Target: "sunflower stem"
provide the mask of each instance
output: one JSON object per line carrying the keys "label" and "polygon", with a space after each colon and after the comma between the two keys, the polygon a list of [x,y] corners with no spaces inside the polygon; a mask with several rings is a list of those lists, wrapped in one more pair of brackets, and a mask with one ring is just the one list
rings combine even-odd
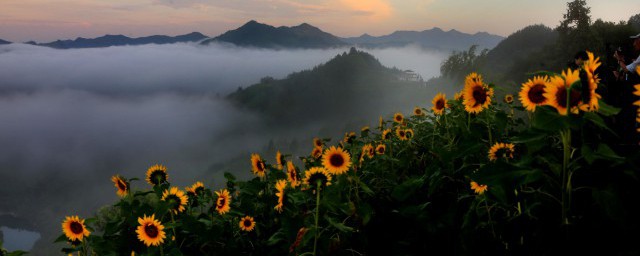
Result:
{"label": "sunflower stem", "polygon": [[313,251],[313,255],[315,256],[316,254],[318,237],[318,233],[319,213],[319,208],[320,204],[319,202],[320,198],[321,180],[318,180],[316,183],[316,205],[315,224],[315,234]]}
{"label": "sunflower stem", "polygon": [[568,165],[570,160],[571,142],[571,133],[568,128],[560,132],[563,146],[563,155],[562,178],[561,200],[562,216],[562,225],[569,225],[568,215],[567,217],[570,206],[571,190],[571,182],[569,178],[568,171]]}
{"label": "sunflower stem", "polygon": [[487,210],[488,218],[489,223],[491,227],[493,237],[495,238],[496,236],[492,220],[489,206],[488,205],[488,198],[485,193],[484,197],[485,196],[484,200],[486,209]]}
{"label": "sunflower stem", "polygon": [[170,212],[172,223],[173,238],[172,240],[176,241],[176,234],[175,227],[176,223],[175,222],[173,210],[170,210]]}
{"label": "sunflower stem", "polygon": [[467,112],[468,114],[467,130],[470,131],[471,114],[470,112]]}
{"label": "sunflower stem", "polygon": [[163,256],[164,256],[163,247],[162,245],[158,246],[160,247],[160,255]]}
{"label": "sunflower stem", "polygon": [[487,129],[489,142],[489,146],[490,148],[493,144],[492,139],[492,134],[491,127],[487,122]]}

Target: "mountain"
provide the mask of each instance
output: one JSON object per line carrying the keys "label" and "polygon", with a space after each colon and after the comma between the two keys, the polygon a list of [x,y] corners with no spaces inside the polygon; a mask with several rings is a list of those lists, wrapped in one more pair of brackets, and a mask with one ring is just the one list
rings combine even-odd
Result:
{"label": "mountain", "polygon": [[315,27],[306,23],[296,26],[290,27],[282,26],[277,28],[266,24],[259,23],[256,21],[252,20],[237,29],[228,31],[219,36],[202,42],[202,44],[209,44],[213,42],[226,42],[245,47],[272,48],[330,48],[348,45],[338,38]]}
{"label": "mountain", "polygon": [[342,53],[327,62],[312,69],[293,73],[282,79],[264,78],[258,83],[230,94],[227,98],[238,107],[252,111],[280,125],[295,125],[304,122],[312,122],[331,127],[329,129],[344,127],[345,120],[362,123],[377,119],[380,114],[387,114],[402,110],[410,110],[413,106],[424,105],[425,100],[433,97],[434,90],[425,89],[424,84],[421,79],[415,79],[412,72],[384,67],[373,55],[352,48],[349,52]]}
{"label": "mountain", "polygon": [[480,49],[490,49],[496,46],[504,37],[483,32],[472,34],[463,33],[455,30],[451,30],[446,32],[436,27],[432,29],[421,31],[397,31],[391,34],[377,37],[364,34],[360,37],[342,38],[343,41],[362,47],[369,48],[400,47],[412,44],[416,44],[424,48],[428,48],[451,51],[451,50],[460,51],[468,49],[472,45],[478,45]]}
{"label": "mountain", "polygon": [[0,45],[7,44],[11,44],[11,42],[0,39]]}
{"label": "mountain", "polygon": [[134,38],[130,38],[123,35],[107,35],[100,37],[91,39],[81,38],[81,37],[74,40],[58,40],[53,42],[38,44],[39,45],[60,49],[83,48],[110,47],[111,46],[136,45],[153,44],[169,44],[183,42],[196,42],[208,38],[208,37],[198,32],[191,32],[193,33],[173,37],[164,35],[157,35],[145,37]]}

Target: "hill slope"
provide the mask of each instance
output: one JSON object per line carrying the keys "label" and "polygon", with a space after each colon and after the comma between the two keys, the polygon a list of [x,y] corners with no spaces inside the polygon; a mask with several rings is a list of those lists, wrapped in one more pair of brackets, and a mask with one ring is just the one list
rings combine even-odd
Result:
{"label": "hill slope", "polygon": [[53,42],[37,44],[42,46],[46,46],[59,49],[84,48],[111,47],[110,46],[136,45],[153,44],[169,44],[183,42],[196,42],[207,38],[206,36],[198,32],[194,32],[187,34],[173,37],[164,35],[158,35],[136,38],[130,38],[123,35],[107,35],[100,37],[91,39],[81,38],[81,37],[74,40],[58,40]]}
{"label": "hill slope", "polygon": [[454,50],[458,51],[467,49],[472,45],[478,45],[480,49],[490,49],[496,46],[500,41],[504,39],[503,37],[482,32],[474,34],[467,34],[455,30],[451,30],[446,32],[437,27],[432,29],[419,32],[417,31],[397,31],[392,34],[376,37],[365,34],[359,37],[343,38],[343,41],[363,47],[373,48],[386,47],[399,47],[411,44],[416,44],[426,48],[430,48],[442,50]]}
{"label": "hill slope", "polygon": [[338,38],[317,28],[306,23],[292,27],[288,27],[282,26],[277,28],[269,25],[256,22],[253,20],[236,29],[228,31],[219,36],[202,42],[202,44],[209,44],[213,42],[225,42],[234,44],[239,46],[265,48],[328,48],[344,46],[347,44]]}
{"label": "hill slope", "polygon": [[0,39],[0,45],[5,44],[11,44],[11,42]]}

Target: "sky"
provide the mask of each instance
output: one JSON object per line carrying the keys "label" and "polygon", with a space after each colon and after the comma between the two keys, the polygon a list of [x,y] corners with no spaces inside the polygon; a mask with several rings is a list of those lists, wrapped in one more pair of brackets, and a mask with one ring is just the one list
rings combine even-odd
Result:
{"label": "sky", "polygon": [[[505,36],[529,25],[540,23],[555,28],[566,9],[567,1],[557,0],[410,0],[108,0],[0,0],[0,39],[16,42],[36,41],[47,42],[58,39],[93,38],[108,34],[121,34],[132,37],[139,37],[157,34],[178,35],[197,31],[213,37],[240,26],[250,20],[254,20],[276,26],[293,26],[306,22],[334,35],[344,37],[358,36],[364,33],[377,36],[389,34],[397,30],[423,30],[438,27],[445,30],[455,29],[467,33],[485,32]],[[640,5],[637,0],[587,0],[592,19],[618,22],[640,12]]]}

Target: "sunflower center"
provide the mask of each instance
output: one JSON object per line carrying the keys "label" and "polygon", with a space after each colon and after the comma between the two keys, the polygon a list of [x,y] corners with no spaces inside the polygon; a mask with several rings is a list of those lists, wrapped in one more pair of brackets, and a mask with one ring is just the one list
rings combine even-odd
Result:
{"label": "sunflower center", "polygon": [[265,166],[263,162],[264,161],[258,161],[257,166],[259,171],[262,172],[265,170]]}
{"label": "sunflower center", "polygon": [[[556,100],[559,106],[566,108],[567,108],[567,101],[566,103],[567,97],[567,91],[565,87],[560,87],[559,89],[558,87],[558,91],[556,94]],[[570,107],[572,107],[577,106],[581,99],[580,93],[576,90],[571,90],[570,97]]]}
{"label": "sunflower center", "polygon": [[179,202],[182,201],[175,195],[170,195],[168,196],[167,197],[167,202],[169,203],[170,207],[177,209],[179,208],[180,204]]}
{"label": "sunflower center", "polygon": [[475,106],[476,105],[481,105],[485,103],[487,95],[486,91],[483,87],[479,86],[475,86],[473,89],[473,93],[472,94],[473,98],[476,102]]}
{"label": "sunflower center", "polygon": [[251,221],[249,219],[245,219],[243,222],[243,225],[248,228],[249,227],[251,226]]}
{"label": "sunflower center", "polygon": [[405,131],[399,131],[399,133],[398,133],[400,137],[405,137],[406,136]]}
{"label": "sunflower center", "polygon": [[295,171],[289,171],[289,176],[291,180],[296,181],[297,179]]}
{"label": "sunflower center", "polygon": [[344,158],[339,154],[334,154],[330,156],[329,161],[331,165],[335,167],[339,167],[343,165],[344,163]]}
{"label": "sunflower center", "polygon": [[397,117],[396,115],[395,120],[398,122],[402,121],[402,117],[398,116]]}
{"label": "sunflower center", "polygon": [[222,197],[218,199],[217,209],[218,208],[223,208],[226,202],[225,198]]}
{"label": "sunflower center", "polygon": [[125,191],[127,190],[126,184],[125,184],[120,180],[118,179],[117,181],[117,185],[120,190]]}
{"label": "sunflower center", "polygon": [[157,237],[159,232],[156,226],[152,224],[147,224],[144,229],[147,236],[153,239]]}
{"label": "sunflower center", "polygon": [[436,109],[440,110],[444,109],[444,105],[445,105],[443,100],[441,99],[437,101],[436,104]]}
{"label": "sunflower center", "polygon": [[377,151],[378,151],[379,154],[383,154],[385,150],[385,148],[383,147],[379,147]]}
{"label": "sunflower center", "polygon": [[530,101],[535,104],[540,104],[544,103],[546,99],[543,94],[544,94],[544,84],[537,84],[530,88],[530,89],[527,95]]}
{"label": "sunflower center", "polygon": [[70,225],[70,230],[75,234],[82,234],[84,230],[82,224],[81,224],[77,222],[71,222]]}

